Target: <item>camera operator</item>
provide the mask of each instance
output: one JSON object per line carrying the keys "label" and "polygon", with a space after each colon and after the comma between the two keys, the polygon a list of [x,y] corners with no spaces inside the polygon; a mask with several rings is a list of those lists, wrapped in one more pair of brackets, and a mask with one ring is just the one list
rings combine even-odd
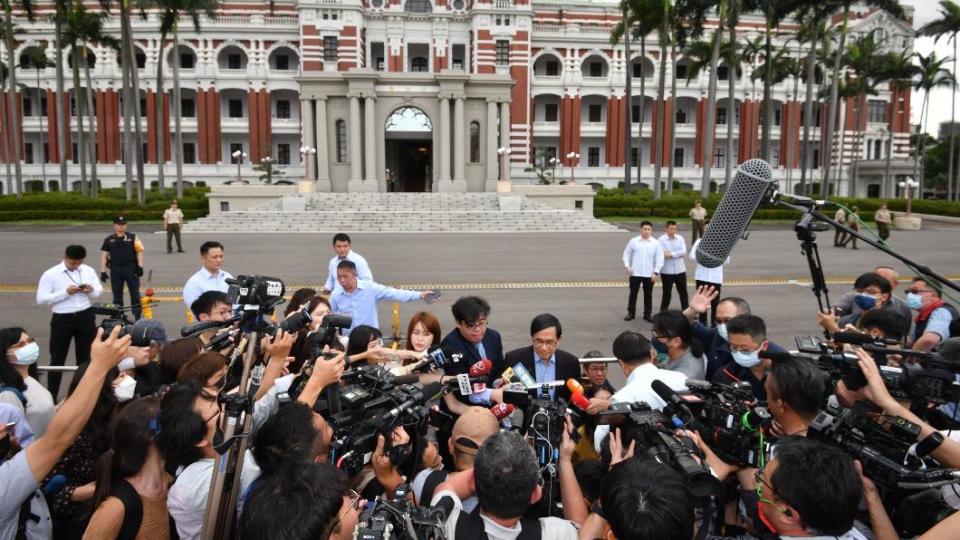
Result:
{"label": "camera operator", "polygon": [[[453,508],[443,526],[447,537],[454,540],[485,538],[497,540],[513,540],[523,534],[524,538],[545,538],[553,540],[577,539],[577,527],[573,522],[553,517],[530,519],[524,517],[529,507],[539,501],[542,495],[542,488],[539,483],[541,477],[534,451],[522,436],[513,432],[500,432],[487,439],[479,449],[473,469],[451,474],[446,481],[437,487],[431,506],[452,504]],[[463,510],[462,500],[477,495],[479,510],[469,513]]]}
{"label": "camera operator", "polygon": [[432,295],[432,291],[416,291],[393,288],[368,280],[359,279],[356,264],[349,260],[343,260],[337,266],[337,280],[340,286],[331,294],[329,301],[333,312],[352,316],[352,326],[343,332],[348,335],[356,326],[367,325],[378,328],[377,303],[384,300],[395,302],[410,302],[422,299],[426,300]]}
{"label": "camera operator", "polygon": [[[899,284],[897,271],[889,266],[877,266],[874,271],[861,275],[861,277],[871,274],[879,276],[889,283],[889,299],[882,308],[886,311],[891,311],[901,316],[907,327],[902,330],[903,334],[909,331],[909,325],[912,318],[911,311],[903,300],[893,294]],[[870,309],[861,307],[861,303],[868,306],[870,302],[865,298],[857,299],[864,287],[855,282],[854,289],[842,295],[834,305],[841,316],[854,316]]]}
{"label": "camera operator", "polygon": [[[581,378],[585,381],[585,396],[591,399],[595,393],[602,388],[612,394],[617,391],[608,378],[608,368],[606,362],[589,362],[583,364],[583,374]],[[591,350],[584,354],[583,359],[599,358],[603,358],[604,354],[599,351]]]}
{"label": "camera operator", "polygon": [[203,292],[191,305],[190,309],[197,321],[226,321],[230,319],[232,315],[232,307],[229,301],[226,293],[215,290]]}
{"label": "camera operator", "polygon": [[795,357],[786,357],[773,362],[764,384],[767,400],[767,407],[774,420],[773,431],[781,435],[805,435],[812,420],[816,417],[826,390],[826,381],[823,373],[811,361]]}
{"label": "camera operator", "polygon": [[906,292],[907,305],[913,310],[918,312],[911,341],[911,348],[922,351],[929,351],[935,349],[940,342],[951,337],[950,329],[952,322],[958,315],[956,308],[942,300],[940,290],[929,283],[923,278],[915,278]]}
{"label": "camera operator", "polygon": [[[892,292],[889,281],[881,275],[872,272],[868,272],[858,277],[854,284],[854,304],[860,309],[854,313],[843,313],[838,307],[835,314],[825,313],[818,313],[817,320],[819,325],[824,328],[827,332],[832,333],[844,330],[850,327],[857,329],[863,328],[861,321],[864,315],[873,311],[888,310],[896,313],[891,302]],[[910,322],[908,317],[905,322]]]}
{"label": "camera operator", "polygon": [[333,431],[327,422],[309,406],[300,402],[293,402],[283,406],[258,429],[253,438],[253,454],[261,472],[261,477],[280,474],[288,470],[295,470],[305,464],[313,462],[325,463]]}
{"label": "camera operator", "polygon": [[[687,376],[680,372],[670,371],[657,367],[654,354],[648,339],[636,332],[624,331],[613,341],[613,352],[626,378],[626,383],[623,388],[612,396],[611,402],[633,403],[643,401],[659,411],[666,403],[651,389],[651,383],[655,380],[660,380],[675,391],[683,391],[687,389],[686,384]],[[606,425],[598,425],[594,434],[594,449],[600,454],[602,443],[611,429]]]}
{"label": "camera operator", "polygon": [[[903,319],[899,313],[893,310],[871,310],[864,313],[860,321],[862,331],[876,338],[894,339],[901,344],[906,337],[910,323],[909,319]],[[900,345],[893,345],[892,348],[896,348]]]}
{"label": "camera operator", "polygon": [[[558,349],[562,336],[562,327],[560,321],[553,314],[545,313],[535,316],[531,323],[530,332],[533,346],[516,349],[506,354],[502,365],[494,365],[493,374],[500,374],[509,367],[521,364],[527,372],[534,376],[537,383],[557,381],[580,380],[580,366],[576,356],[568,352]],[[549,388],[550,399],[562,399],[569,402],[571,391],[565,386],[557,388]]]}
{"label": "camera operator", "polygon": [[759,353],[766,350],[769,345],[766,334],[766,328],[764,320],[754,315],[738,315],[729,321],[726,325],[729,341],[728,345],[733,361],[724,366],[714,374],[713,382],[721,384],[730,384],[740,382],[748,382],[755,398],[761,402],[765,402],[767,397],[764,387],[766,377],[772,363],[770,359],[760,357]]}

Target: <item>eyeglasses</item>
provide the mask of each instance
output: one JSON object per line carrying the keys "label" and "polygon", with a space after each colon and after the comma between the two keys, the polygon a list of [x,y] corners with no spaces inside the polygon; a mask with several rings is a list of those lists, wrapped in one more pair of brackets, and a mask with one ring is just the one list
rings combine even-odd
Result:
{"label": "eyeglasses", "polygon": [[474,330],[486,327],[489,322],[485,319],[480,319],[473,323],[463,322],[462,324],[467,327]]}
{"label": "eyeglasses", "polygon": [[558,346],[558,341],[554,340],[544,340],[534,339],[532,344],[536,347],[545,347],[543,346],[552,347],[550,348]]}
{"label": "eyeglasses", "polygon": [[910,288],[905,290],[906,293],[922,294],[925,293],[933,292],[932,290],[922,289]]}
{"label": "eyeglasses", "polygon": [[759,352],[762,345],[757,347],[745,348],[739,348],[731,345],[729,348],[730,352],[737,352],[741,353],[748,354],[755,352]]}
{"label": "eyeglasses", "polygon": [[342,494],[351,497],[351,504],[339,514],[336,520],[333,521],[322,536],[323,539],[328,539],[333,532],[337,527],[339,523],[348,512],[358,510],[361,502],[361,497],[359,493],[352,489],[346,489]]}

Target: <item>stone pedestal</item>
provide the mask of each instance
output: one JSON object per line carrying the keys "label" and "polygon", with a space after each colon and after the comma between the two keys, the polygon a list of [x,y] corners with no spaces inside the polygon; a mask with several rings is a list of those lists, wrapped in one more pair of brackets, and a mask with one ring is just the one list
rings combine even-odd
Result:
{"label": "stone pedestal", "polygon": [[312,180],[306,179],[298,182],[298,189],[299,193],[311,193],[316,192],[316,182]]}
{"label": "stone pedestal", "polygon": [[443,193],[446,192],[467,192],[467,184],[465,179],[439,179],[437,182],[437,192]]}
{"label": "stone pedestal", "polygon": [[894,217],[893,224],[895,228],[903,230],[921,230],[922,222],[921,218],[915,215],[898,215]]}
{"label": "stone pedestal", "polygon": [[379,191],[376,180],[351,179],[348,183],[348,192],[377,192]]}
{"label": "stone pedestal", "polygon": [[499,206],[501,211],[506,212],[518,212],[522,210],[523,200],[523,196],[511,193],[501,193],[499,197]]}
{"label": "stone pedestal", "polygon": [[304,195],[300,194],[294,194],[290,195],[284,195],[281,200],[281,211],[286,212],[304,212],[306,208],[306,199]]}
{"label": "stone pedestal", "polygon": [[510,193],[512,190],[512,184],[510,180],[497,180],[496,191],[498,193]]}

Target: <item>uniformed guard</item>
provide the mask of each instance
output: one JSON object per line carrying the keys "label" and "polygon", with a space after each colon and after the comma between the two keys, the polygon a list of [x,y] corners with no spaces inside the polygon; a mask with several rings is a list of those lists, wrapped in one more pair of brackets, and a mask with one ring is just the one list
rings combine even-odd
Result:
{"label": "uniformed guard", "polygon": [[124,283],[128,286],[134,315],[137,320],[141,317],[140,286],[139,278],[143,276],[143,246],[135,234],[127,232],[127,220],[122,216],[116,216],[113,222],[114,233],[105,238],[101,248],[101,281],[106,282],[108,278],[107,269],[110,270],[109,278],[113,294],[113,303],[118,306],[124,306],[123,291]]}

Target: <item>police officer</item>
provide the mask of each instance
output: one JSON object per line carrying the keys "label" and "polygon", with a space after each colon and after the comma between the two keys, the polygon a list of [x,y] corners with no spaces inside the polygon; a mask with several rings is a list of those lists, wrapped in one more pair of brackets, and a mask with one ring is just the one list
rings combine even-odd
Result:
{"label": "police officer", "polygon": [[134,315],[137,320],[141,317],[140,286],[139,278],[143,276],[143,246],[135,234],[127,232],[127,220],[122,216],[116,216],[113,222],[114,234],[109,235],[104,241],[101,248],[101,281],[106,282],[108,278],[106,271],[110,269],[109,279],[111,283],[113,295],[113,303],[118,306],[123,306],[123,292],[124,282],[128,286]]}

